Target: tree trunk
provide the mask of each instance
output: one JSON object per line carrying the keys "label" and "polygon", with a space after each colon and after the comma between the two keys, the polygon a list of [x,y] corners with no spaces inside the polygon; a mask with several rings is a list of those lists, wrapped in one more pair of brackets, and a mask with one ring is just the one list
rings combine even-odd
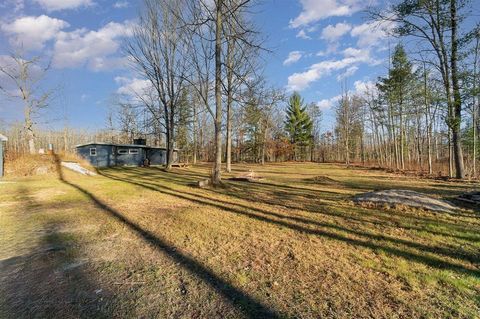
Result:
{"label": "tree trunk", "polygon": [[473,102],[472,119],[473,141],[473,177],[476,178],[476,167],[477,155],[476,151],[477,145],[477,128],[478,130],[477,123],[477,106],[478,108],[477,101],[478,103],[477,94],[477,77],[478,57],[480,41],[480,35],[477,35],[476,42],[474,59],[473,76]]}
{"label": "tree trunk", "polygon": [[168,124],[166,131],[166,170],[170,170],[172,166],[172,156],[173,152],[171,152],[172,148],[173,148],[172,144],[171,131]]}
{"label": "tree trunk", "polygon": [[394,119],[393,110],[391,106],[391,102],[389,102],[389,116],[390,128],[389,128],[392,144],[393,142],[392,148],[393,146],[393,155],[396,169],[399,169],[398,150],[397,139],[395,129],[395,123]]}
{"label": "tree trunk", "polygon": [[454,122],[452,129],[452,136],[454,152],[456,178],[461,179],[465,177],[463,157],[461,137],[461,97],[459,85],[458,72],[457,68],[458,50],[457,27],[457,15],[456,0],[450,0],[451,36],[451,54],[450,58],[452,77]]}
{"label": "tree trunk", "polygon": [[403,106],[401,102],[400,107],[400,152],[399,157],[400,155],[400,161],[401,169],[404,170],[405,168],[404,152],[405,137],[405,133],[403,119]]}
{"label": "tree trunk", "polygon": [[221,64],[222,40],[221,31],[222,33],[222,14],[223,0],[216,0],[216,27],[215,50],[215,93],[216,111],[214,123],[215,127],[215,159],[213,171],[212,182],[215,186],[221,184],[221,163],[222,157],[221,148],[222,144],[221,133],[222,111],[222,98],[221,94],[222,80]]}
{"label": "tree trunk", "polygon": [[430,176],[433,173],[432,162],[431,137],[432,135],[432,125],[430,120],[429,119],[431,112],[430,106],[430,102],[428,98],[427,77],[426,67],[425,65],[425,61],[423,62],[424,74],[424,84],[423,82],[424,89],[424,93],[425,115],[425,123],[427,132],[427,136],[428,170]]}
{"label": "tree trunk", "polygon": [[226,137],[226,170],[229,174],[231,171],[231,162],[232,136],[231,138],[232,130],[232,106],[233,100],[232,91],[233,73],[232,69],[233,65],[232,60],[234,41],[235,40],[231,39],[227,45],[227,121],[226,130],[227,128]]}
{"label": "tree trunk", "polygon": [[68,144],[68,129],[65,125],[64,130],[64,134],[63,138],[64,146],[64,152],[67,153],[69,149]]}
{"label": "tree trunk", "polygon": [[35,135],[33,129],[33,122],[31,118],[32,111],[30,107],[26,105],[24,113],[25,119],[25,130],[26,138],[28,142],[29,153],[31,154],[35,154],[36,153],[35,140]]}
{"label": "tree trunk", "polygon": [[193,118],[194,116],[193,123],[193,164],[195,165],[197,162],[198,144],[197,131],[198,121],[197,108],[197,104],[194,104],[193,107]]}
{"label": "tree trunk", "polygon": [[264,129],[264,133],[262,145],[261,154],[261,165],[264,165],[265,163],[266,148],[267,132],[268,131],[266,127]]}
{"label": "tree trunk", "polygon": [[453,177],[453,154],[452,135],[452,131],[449,127],[448,132],[448,139],[449,157],[449,177]]}
{"label": "tree trunk", "polygon": [[476,109],[475,111],[476,103],[474,98],[473,107],[472,125],[473,135],[473,152],[472,156],[473,164],[473,176],[475,179],[476,175],[476,138],[477,140],[476,131]]}
{"label": "tree trunk", "polygon": [[167,148],[166,146],[167,152],[167,158],[166,169],[167,171],[171,169],[172,167],[173,162],[174,144],[174,128],[175,120],[174,111],[174,106],[171,106],[169,111],[165,109],[166,127],[166,140]]}

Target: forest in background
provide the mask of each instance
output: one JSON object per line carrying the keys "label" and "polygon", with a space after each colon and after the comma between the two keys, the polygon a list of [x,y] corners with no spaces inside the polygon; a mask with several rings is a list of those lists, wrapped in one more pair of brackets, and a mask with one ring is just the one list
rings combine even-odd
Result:
{"label": "forest in background", "polygon": [[255,1],[222,0],[204,1],[145,0],[138,22],[133,28],[133,36],[124,44],[124,52],[130,59],[132,69],[150,85],[130,95],[115,95],[104,128],[91,132],[65,126],[63,130],[43,130],[38,123],[54,92],[42,86],[43,75],[49,70],[38,57],[26,57],[18,53],[12,54],[12,63],[0,69],[18,88],[13,95],[10,91],[3,90],[10,98],[18,100],[24,108],[24,121],[0,128],[8,137],[7,156],[12,159],[23,154],[34,153],[52,143],[57,151],[73,152],[75,145],[92,141],[131,143],[133,138],[144,137],[150,145],[165,146],[169,152],[178,147],[182,162],[210,161],[214,163],[214,181],[220,181],[222,164],[230,171],[232,162],[309,161],[357,164],[461,178],[478,178],[480,117],[479,97],[480,25],[467,25],[464,20],[474,9],[469,1],[401,1],[382,11],[371,9],[370,16],[380,27],[392,24],[392,42],[386,74],[357,91],[349,90],[347,78],[341,83],[342,93],[336,100],[334,130],[322,128],[322,111],[317,103],[303,101],[299,93],[270,86],[263,76],[260,66],[270,52],[264,46],[263,36],[253,23],[251,14]]}

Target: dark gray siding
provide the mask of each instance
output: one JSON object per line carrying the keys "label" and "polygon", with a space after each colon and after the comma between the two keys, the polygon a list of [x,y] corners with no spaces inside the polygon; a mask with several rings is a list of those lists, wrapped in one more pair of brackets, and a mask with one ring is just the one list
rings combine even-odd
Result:
{"label": "dark gray siding", "polygon": [[[145,157],[145,151],[143,148],[137,147],[138,148],[132,147],[127,147],[117,146],[116,149],[117,153],[116,154],[116,165],[121,166],[139,166],[143,165]],[[119,153],[119,150],[122,150],[126,152],[125,154]],[[130,150],[133,150],[137,152],[136,154],[132,154]]]}
{"label": "dark gray siding", "polygon": [[166,163],[166,151],[162,149],[157,149],[153,148],[147,150],[147,156],[150,162],[150,165],[165,165]]}
{"label": "dark gray siding", "polygon": [[[93,166],[98,167],[106,167],[113,166],[117,165],[115,159],[115,147],[111,145],[105,145],[93,144],[77,147],[77,154],[83,158],[89,161]],[[96,151],[96,155],[91,155],[90,149],[92,149],[93,147]]]}
{"label": "dark gray siding", "polygon": [[[96,144],[80,145],[76,149],[78,155],[87,160],[94,166],[98,168],[116,166],[142,166],[146,158],[148,158],[151,165],[166,165],[166,150],[161,148],[137,147],[134,145],[116,145]],[[177,151],[174,151],[174,162],[178,161]],[[91,155],[90,151],[93,147],[96,151],[96,155]],[[130,151],[135,149],[136,153]]]}

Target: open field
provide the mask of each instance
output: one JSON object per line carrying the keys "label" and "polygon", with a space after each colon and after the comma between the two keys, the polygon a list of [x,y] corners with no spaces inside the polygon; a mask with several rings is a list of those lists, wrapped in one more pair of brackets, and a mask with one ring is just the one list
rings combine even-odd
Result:
{"label": "open field", "polygon": [[[401,188],[424,192],[436,197],[449,198],[479,185],[416,179],[363,169],[351,169],[329,164],[285,163],[260,166],[243,164],[234,166],[234,175],[252,169],[267,179],[260,183],[227,181],[222,189],[199,189],[188,185],[209,175],[210,166],[204,165],[165,172],[157,168],[117,168],[100,171],[100,177],[85,177],[65,170],[56,177],[34,177],[11,180],[0,185],[0,318],[56,317],[177,318],[480,318],[480,213],[471,207],[455,214],[425,212],[420,210],[371,208],[355,206],[350,199],[354,194],[375,189]],[[316,176],[327,176],[331,179],[311,180]]]}

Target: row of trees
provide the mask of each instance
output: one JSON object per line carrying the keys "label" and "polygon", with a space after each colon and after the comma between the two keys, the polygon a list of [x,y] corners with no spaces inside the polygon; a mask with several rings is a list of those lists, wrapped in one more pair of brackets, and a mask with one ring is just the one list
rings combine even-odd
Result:
{"label": "row of trees", "polygon": [[[379,78],[377,82],[368,86],[363,94],[350,94],[345,91],[336,108],[336,124],[334,134],[323,136],[326,145],[335,145],[336,153],[330,154],[335,160],[343,159],[348,165],[351,160],[374,163],[380,166],[404,170],[408,168],[420,170],[433,174],[435,168],[440,171],[446,164],[449,175],[464,176],[463,161],[467,160],[471,164],[467,170],[470,176],[476,176],[476,169],[478,125],[478,92],[470,96],[473,83],[467,84],[472,77],[467,73],[462,73],[462,83],[466,84],[461,96],[470,103],[466,102],[467,120],[456,134],[464,137],[457,141],[452,133],[455,127],[451,125],[451,114],[445,94],[444,87],[426,62],[414,64],[409,60],[403,46],[399,44],[395,48],[391,61],[391,66],[387,76]],[[460,144],[462,150],[461,163],[456,165],[455,143]],[[463,156],[463,150],[467,150],[467,156]]]}
{"label": "row of trees", "polygon": [[[466,96],[477,96],[479,92],[468,92],[466,83],[471,82],[468,76],[463,76],[462,72],[473,73],[473,87],[476,88],[476,67],[473,71],[469,68],[472,56],[471,43],[476,42],[473,58],[476,66],[477,60],[479,25],[469,28],[465,22],[470,13],[467,6],[467,1],[459,0],[438,0],[416,1],[403,0],[398,4],[390,6],[386,12],[375,12],[374,16],[381,21],[395,24],[394,35],[418,39],[415,45],[418,49],[416,53],[424,65],[424,78],[427,83],[427,69],[430,74],[430,81],[435,81],[440,88],[437,96],[440,100],[440,108],[445,111],[445,122],[448,127],[449,142],[451,143],[450,158],[455,170],[455,177],[460,178],[465,178],[465,170],[462,143],[462,116],[466,107]],[[426,83],[423,94],[425,108],[430,108],[433,101],[429,97]],[[394,69],[400,72],[408,72],[408,65],[404,65],[403,71],[394,65]],[[401,105],[402,92],[397,92],[397,104]],[[389,78],[403,75],[399,74],[389,74]],[[403,129],[399,137],[403,138]],[[402,62],[397,58],[398,64]],[[401,148],[403,143],[399,143]]]}
{"label": "row of trees", "polygon": [[[198,157],[203,160],[214,160],[212,181],[216,184],[220,182],[222,161],[226,163],[226,171],[230,173],[232,160],[247,160],[264,163],[267,158],[291,158],[288,149],[292,149],[296,160],[309,149],[313,149],[313,124],[299,95],[295,93],[290,100],[291,108],[288,112],[287,135],[283,127],[279,127],[279,104],[286,99],[283,91],[268,86],[262,77],[258,61],[262,47],[260,37],[248,15],[251,1],[240,0],[192,1],[180,0],[145,0],[139,22],[125,48],[135,70],[140,77],[148,80],[149,85],[140,92],[134,92],[134,97],[120,102],[120,123],[139,126],[131,118],[143,117],[143,128],[134,133],[153,137],[156,144],[164,144],[167,149],[167,170],[171,168],[173,147],[181,148],[186,159],[190,153],[194,163]],[[313,117],[319,118],[318,107],[309,106]],[[213,139],[207,138],[213,132]]]}
{"label": "row of trees", "polygon": [[[246,13],[252,1],[226,0],[207,1],[203,0],[190,1],[182,0],[145,0],[139,22],[125,48],[125,52],[130,58],[137,73],[143,78],[148,80],[149,84],[143,92],[136,92],[137,105],[144,106],[149,113],[149,118],[156,128],[155,132],[160,140],[164,134],[167,151],[167,170],[171,167],[175,142],[185,140],[187,131],[180,131],[191,122],[197,126],[199,114],[205,112],[211,116],[214,130],[214,164],[212,180],[217,184],[221,179],[222,145],[222,133],[226,128],[226,152],[227,170],[231,169],[232,120],[234,103],[241,100],[241,93],[255,83],[256,57],[261,49],[257,34]],[[193,147],[197,148],[197,129],[193,128]],[[226,116],[226,127],[222,125]],[[198,150],[194,150],[195,157]]]}
{"label": "row of trees", "polygon": [[[413,40],[415,49],[409,57],[400,43],[390,55],[388,73],[366,88],[364,92],[354,94],[345,87],[336,109],[335,130],[320,134],[321,112],[316,104],[305,104],[299,93],[293,93],[288,100],[282,90],[269,87],[261,75],[259,57],[264,49],[258,32],[250,20],[249,14],[253,0],[145,0],[138,23],[123,49],[138,77],[149,84],[127,96],[116,96],[115,109],[107,118],[107,129],[101,132],[102,139],[114,142],[128,142],[141,135],[156,145],[167,146],[167,170],[171,167],[174,147],[182,150],[184,160],[206,160],[214,162],[213,183],[221,182],[221,163],[226,162],[226,170],[230,172],[232,161],[252,161],[256,162],[292,160],[336,161],[372,163],[397,169],[418,168],[432,173],[445,164],[451,176],[463,178],[466,173],[464,161],[471,163],[472,175],[476,175],[476,160],[478,156],[479,112],[478,58],[480,43],[479,26],[464,23],[466,7],[464,2],[457,0],[404,1],[372,15],[381,22],[394,24],[394,35]],[[45,106],[51,92],[40,92],[37,87],[45,70],[37,66],[37,61],[14,56],[10,66],[2,66],[0,71],[12,80],[13,88],[0,87],[7,94],[15,93],[24,105],[25,121],[22,132],[27,139],[28,151],[35,152],[34,114]],[[82,132],[68,140],[82,140]],[[64,138],[65,149],[70,143]],[[287,104],[285,112],[280,108]]]}
{"label": "row of trees", "polygon": [[[189,1],[145,1],[146,10],[127,51],[155,90],[146,95],[164,106],[160,109],[155,102],[142,100],[143,104],[154,106],[153,118],[162,119],[167,148],[172,150],[175,139],[175,129],[181,121],[181,105],[194,110],[183,111],[183,114],[193,114],[193,125],[198,125],[198,115],[204,112],[210,114],[214,130],[214,162],[213,179],[216,184],[220,180],[222,155],[225,159],[228,172],[231,168],[233,137],[236,133],[235,160],[243,160],[246,153],[251,160],[263,162],[268,152],[270,159],[306,159],[307,149],[311,159],[339,159],[341,154],[348,165],[352,159],[402,169],[416,165],[422,169],[427,165],[429,173],[433,173],[435,162],[448,158],[449,174],[461,178],[465,177],[464,148],[461,143],[472,144],[472,159],[474,174],[476,169],[478,101],[477,69],[478,59],[478,26],[467,31],[463,28],[465,2],[455,0],[403,1],[373,15],[382,22],[393,24],[395,35],[419,40],[412,64],[402,45],[397,46],[390,60],[388,74],[360,96],[353,96],[345,89],[336,111],[336,131],[319,136],[319,132],[314,132],[314,120],[318,111],[303,102],[296,92],[290,99],[286,122],[272,116],[271,110],[281,99],[279,93],[259,85],[256,58],[261,50],[257,35],[246,14],[250,1]],[[462,119],[469,104],[472,116],[471,129]],[[194,158],[197,153],[197,129],[193,128]],[[225,154],[222,154],[222,134],[226,135]],[[190,103],[179,103],[181,96],[186,96]],[[462,139],[462,131],[467,135],[474,135],[472,139]],[[473,60],[474,70],[468,68]]]}
{"label": "row of trees", "polygon": [[[336,110],[336,131],[325,135],[323,144],[337,150],[331,154],[337,160],[342,158],[348,165],[352,157],[356,161],[371,161],[381,166],[403,169],[407,168],[426,170],[432,175],[435,165],[440,171],[444,163],[448,168],[448,175],[463,179],[468,171],[470,176],[476,176],[478,152],[479,113],[478,62],[480,34],[478,25],[468,26],[465,20],[469,13],[465,2],[456,0],[403,1],[385,11],[372,13],[380,22],[394,24],[394,35],[411,40],[412,56],[408,57],[403,46],[399,43],[390,57],[388,74],[369,87],[361,94],[354,95],[344,92]],[[465,170],[465,159],[469,164]]]}

